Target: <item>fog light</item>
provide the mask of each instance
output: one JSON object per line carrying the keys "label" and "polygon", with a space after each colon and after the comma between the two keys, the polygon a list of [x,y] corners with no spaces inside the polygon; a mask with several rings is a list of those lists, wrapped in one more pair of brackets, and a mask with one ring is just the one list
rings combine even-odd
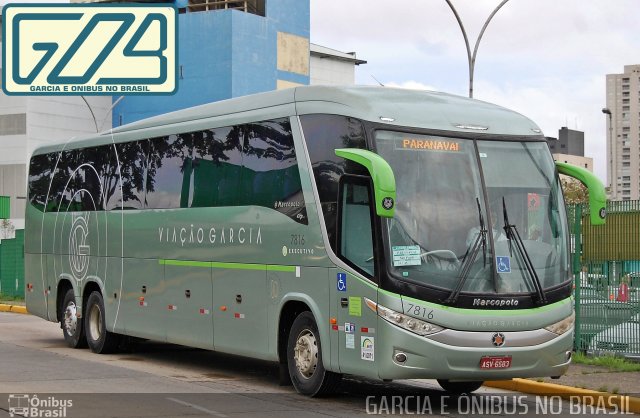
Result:
{"label": "fog light", "polygon": [[394,357],[395,361],[399,363],[403,363],[406,362],[407,358],[406,354],[402,353],[396,353]]}

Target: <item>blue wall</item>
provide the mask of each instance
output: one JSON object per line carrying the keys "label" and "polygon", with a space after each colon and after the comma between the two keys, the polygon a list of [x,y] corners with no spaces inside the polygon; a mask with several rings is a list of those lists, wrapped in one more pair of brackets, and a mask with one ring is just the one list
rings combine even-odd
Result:
{"label": "blue wall", "polygon": [[117,126],[160,114],[201,104],[276,89],[277,78],[302,84],[309,84],[309,77],[277,70],[277,32],[284,32],[308,38],[310,22],[309,0],[266,0],[266,17],[233,10],[188,13],[179,15],[178,58],[182,76],[178,81],[178,91],[173,96],[127,96],[113,109],[113,125]]}

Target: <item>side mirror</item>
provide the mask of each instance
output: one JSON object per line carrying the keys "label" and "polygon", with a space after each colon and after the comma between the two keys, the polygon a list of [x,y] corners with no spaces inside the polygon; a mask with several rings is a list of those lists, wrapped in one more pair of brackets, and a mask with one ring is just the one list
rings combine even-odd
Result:
{"label": "side mirror", "polygon": [[376,214],[381,217],[392,218],[394,214],[396,194],[396,185],[393,171],[388,163],[379,155],[367,150],[359,149],[344,148],[335,150],[336,155],[364,166],[368,171],[371,177],[373,183]]}
{"label": "side mirror", "polygon": [[594,174],[583,168],[566,163],[556,162],[556,166],[559,173],[575,178],[587,187],[589,196],[590,214],[591,225],[601,225],[605,223],[606,213],[606,195],[604,186],[602,183]]}

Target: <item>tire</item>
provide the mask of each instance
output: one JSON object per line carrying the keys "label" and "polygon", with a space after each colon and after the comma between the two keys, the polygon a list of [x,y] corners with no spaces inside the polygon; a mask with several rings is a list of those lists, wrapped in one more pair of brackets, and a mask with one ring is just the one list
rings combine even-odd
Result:
{"label": "tire", "polygon": [[289,373],[294,387],[298,393],[309,396],[322,396],[333,392],[341,379],[341,375],[327,370],[323,367],[321,345],[317,325],[311,312],[306,311],[301,313],[294,321],[290,330],[287,347],[287,361]]}
{"label": "tire", "polygon": [[84,317],[84,326],[86,334],[86,339],[90,349],[95,353],[101,354],[114,353],[118,348],[120,340],[120,335],[110,332],[106,329],[104,304],[102,296],[99,291],[93,291],[87,300]]}
{"label": "tire", "polygon": [[455,394],[468,394],[473,392],[480,388],[484,383],[484,381],[453,381],[438,379],[439,385],[446,391]]}
{"label": "tire", "polygon": [[73,289],[68,289],[64,296],[60,310],[61,314],[60,321],[60,325],[63,331],[64,338],[69,347],[74,348],[86,348],[87,344],[84,331],[83,320],[78,317],[78,308],[76,304],[75,295]]}

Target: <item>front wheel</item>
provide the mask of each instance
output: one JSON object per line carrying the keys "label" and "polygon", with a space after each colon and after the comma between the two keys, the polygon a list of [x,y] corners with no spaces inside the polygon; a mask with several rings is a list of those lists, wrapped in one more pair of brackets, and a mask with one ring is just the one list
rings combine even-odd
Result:
{"label": "front wheel", "polygon": [[103,299],[101,293],[97,291],[93,291],[88,298],[85,310],[85,326],[87,343],[93,352],[100,354],[112,353],[118,348],[120,335],[107,331],[105,320],[105,312]]}
{"label": "front wheel", "polygon": [[481,387],[485,383],[482,381],[453,381],[438,379],[439,384],[445,391],[450,392],[454,394],[470,393],[475,391]]}
{"label": "front wheel", "polygon": [[292,383],[298,393],[310,396],[319,396],[330,393],[334,390],[341,378],[340,374],[328,371],[323,367],[321,345],[317,326],[312,313],[307,311],[300,314],[293,322],[288,339],[287,350],[287,358],[288,368]]}
{"label": "front wheel", "polygon": [[76,304],[75,295],[73,289],[69,289],[64,296],[61,307],[61,326],[64,338],[69,347],[74,348],[85,348],[87,345],[83,324],[78,306]]}

